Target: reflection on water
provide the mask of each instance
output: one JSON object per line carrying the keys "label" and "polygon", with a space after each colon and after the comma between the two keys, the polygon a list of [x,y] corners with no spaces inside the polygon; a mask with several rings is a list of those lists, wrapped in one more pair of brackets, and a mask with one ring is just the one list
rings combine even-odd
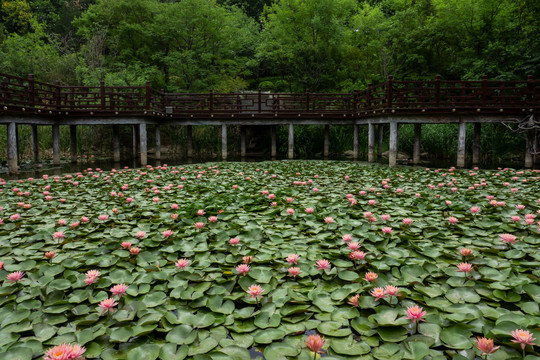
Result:
{"label": "reflection on water", "polygon": [[[56,175],[81,172],[89,168],[95,169],[98,168],[105,171],[127,167],[132,168],[140,167],[140,163],[139,159],[129,158],[115,163],[112,158],[100,157],[92,157],[94,158],[81,159],[76,163],[72,163],[67,159],[63,160],[60,166],[54,166],[51,160],[44,160],[38,164],[26,161],[20,164],[20,171],[18,175],[8,175],[8,170],[5,164],[0,164],[0,176],[9,180],[41,177],[43,174]],[[158,166],[164,164],[171,166],[179,166],[189,164],[211,162],[219,162],[220,158],[216,156],[203,156],[194,158],[180,157],[172,157],[164,158],[160,161],[152,158],[148,158],[148,166]],[[417,167],[423,168],[427,167],[436,168],[447,168],[455,166],[455,160],[447,159],[432,159],[434,160],[424,161]],[[273,158],[261,156],[250,156],[243,158],[239,156],[234,157],[229,157],[228,162],[252,162],[286,160],[284,157],[277,158]],[[499,167],[522,168],[524,164],[513,162],[505,162],[504,164],[486,163],[479,164],[481,169],[496,169]],[[328,157],[329,160],[348,161],[352,161],[352,159],[344,156]],[[400,161],[397,165],[408,166],[412,166],[412,162]],[[364,165],[368,164],[367,157],[359,159],[358,163]],[[388,160],[384,158],[379,162],[374,164],[383,165],[387,165]],[[309,159],[296,159],[299,160],[322,160],[322,157],[314,157]],[[472,168],[472,163],[466,163],[466,168]]]}

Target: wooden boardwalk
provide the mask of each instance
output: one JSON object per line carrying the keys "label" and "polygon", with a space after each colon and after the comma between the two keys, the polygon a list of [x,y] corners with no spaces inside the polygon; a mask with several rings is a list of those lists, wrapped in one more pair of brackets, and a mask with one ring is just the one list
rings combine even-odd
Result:
{"label": "wooden boardwalk", "polygon": [[[0,73],[0,123],[7,125],[9,172],[17,172],[18,147],[17,136],[17,124],[32,125],[32,141],[35,161],[39,158],[37,148],[37,126],[52,126],[53,142],[53,163],[60,164],[59,126],[71,126],[72,158],[76,157],[76,125],[113,125],[113,153],[116,161],[120,157],[119,125],[132,125],[135,131],[142,164],[147,164],[147,127],[152,126],[155,132],[156,144],[156,158],[160,156],[161,140],[160,125],[187,125],[187,145],[188,157],[192,154],[192,125],[217,125],[222,127],[222,159],[227,160],[227,125],[251,126],[272,125],[272,157],[276,155],[275,125],[289,125],[288,158],[294,158],[294,125],[317,124],[325,125],[324,154],[328,155],[328,130],[330,125],[351,125],[354,134],[353,153],[358,157],[358,126],[368,125],[368,161],[374,161],[376,125],[390,124],[389,166],[396,165],[398,144],[398,124],[415,123],[414,163],[419,163],[421,124],[459,123],[457,167],[465,166],[465,131],[467,123],[475,123],[473,163],[478,163],[479,157],[481,122],[513,122],[524,124],[527,135],[525,167],[533,166],[533,153],[537,146],[539,122],[536,117],[540,110],[540,81],[529,77],[524,81],[493,81],[484,77],[478,81],[446,81],[437,77],[431,81],[395,81],[391,76],[383,83],[350,93],[270,93],[261,91],[240,93],[170,93],[154,89],[148,83],[144,86],[107,86],[102,82],[100,86],[66,86],[35,81],[32,75],[22,78]],[[245,155],[245,131],[241,131],[241,153]]]}

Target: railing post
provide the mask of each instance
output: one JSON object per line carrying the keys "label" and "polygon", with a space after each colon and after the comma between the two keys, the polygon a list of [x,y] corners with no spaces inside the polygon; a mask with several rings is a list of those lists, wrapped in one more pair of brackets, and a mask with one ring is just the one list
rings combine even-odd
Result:
{"label": "railing post", "polygon": [[310,93],[309,89],[306,89],[306,112],[309,112],[310,108],[309,103],[310,105]]}
{"label": "railing post", "polygon": [[28,97],[29,95],[28,101],[29,103],[27,104],[31,107],[34,107],[35,105],[35,89],[34,76],[33,74],[29,74],[28,77]]}
{"label": "railing post", "polygon": [[258,90],[258,112],[261,113],[262,111],[262,93],[260,87]]}
{"label": "railing post", "polygon": [[145,86],[145,108],[148,112],[150,110],[151,106],[151,93],[150,82],[148,81],[146,81]]}
{"label": "railing post", "polygon": [[485,75],[484,74],[481,78],[481,94],[482,106],[484,106],[486,105],[487,95],[487,76]]}
{"label": "railing post", "polygon": [[209,103],[209,111],[212,112],[213,112],[214,106],[214,96],[212,88],[209,92],[209,98],[210,96]]}
{"label": "railing post", "polygon": [[105,87],[105,85],[104,80],[101,80],[100,83],[100,91],[101,105],[101,109],[104,110],[105,110],[106,106]]}
{"label": "railing post", "polygon": [[439,107],[440,105],[440,75],[436,75],[435,78],[435,103],[436,107]]}
{"label": "railing post", "polygon": [[56,108],[59,112],[61,110],[61,106],[60,89],[60,83],[57,79],[57,81],[55,81],[55,96],[54,103],[56,104]]}
{"label": "railing post", "polygon": [[388,76],[387,85],[387,108],[392,108],[392,104],[393,90],[392,88],[393,84],[393,76],[391,75]]}
{"label": "railing post", "polygon": [[168,98],[165,93],[165,89],[161,88],[163,89],[160,89],[160,95],[161,95],[160,99],[160,103],[161,111],[166,114],[166,108],[169,104]]}
{"label": "railing post", "polygon": [[357,102],[358,90],[354,89],[352,94],[353,100],[353,112],[354,114],[357,110]]}
{"label": "railing post", "polygon": [[528,105],[532,104],[533,100],[534,90],[533,76],[532,75],[528,75],[527,78],[527,97],[526,95],[527,101],[526,99],[527,105]]}
{"label": "railing post", "polygon": [[366,92],[366,108],[370,109],[372,106],[372,98],[373,84],[371,83],[369,83]]}

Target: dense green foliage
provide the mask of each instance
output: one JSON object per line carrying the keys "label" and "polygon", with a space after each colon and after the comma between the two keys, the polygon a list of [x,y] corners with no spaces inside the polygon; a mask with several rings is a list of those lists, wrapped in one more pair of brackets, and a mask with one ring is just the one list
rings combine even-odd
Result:
{"label": "dense green foliage", "polygon": [[230,91],[260,88],[277,91],[348,91],[365,87],[368,83],[382,81],[390,73],[397,79],[414,79],[431,78],[437,73],[448,79],[476,79],[483,75],[499,79],[522,79],[527,75],[540,76],[540,3],[535,0],[368,0],[272,0],[185,0],[179,1],[149,0],[3,0],[0,10],[0,72],[24,75],[34,72],[40,80],[59,80],[64,83],[95,84],[102,79],[113,85],[137,85],[149,80],[154,86],[173,91]]}

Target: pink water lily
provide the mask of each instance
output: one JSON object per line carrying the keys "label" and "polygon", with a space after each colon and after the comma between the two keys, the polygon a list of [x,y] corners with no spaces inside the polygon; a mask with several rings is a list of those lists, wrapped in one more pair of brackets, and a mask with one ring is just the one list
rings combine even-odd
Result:
{"label": "pink water lily", "polygon": [[69,344],[63,343],[53,347],[46,351],[43,360],[84,360],[83,355],[85,353],[86,349],[80,345],[76,344]]}
{"label": "pink water lily", "polygon": [[240,264],[235,268],[238,273],[244,276],[251,270],[250,266],[246,264]]}
{"label": "pink water lily", "polygon": [[416,305],[410,307],[408,307],[406,311],[406,319],[410,319],[414,322],[419,321],[424,321],[426,320],[422,318],[428,313],[425,311],[423,311],[423,308]]}
{"label": "pink water lily", "polygon": [[176,264],[177,269],[185,270],[185,268],[189,266],[191,260],[183,258],[176,261],[175,266]]}
{"label": "pink water lily", "polygon": [[17,282],[21,280],[24,277],[25,273],[21,271],[17,271],[9,274],[8,274],[6,278],[8,282],[12,283],[12,284]]}
{"label": "pink water lily", "polygon": [[320,259],[322,260],[317,260],[316,265],[317,269],[319,270],[330,269],[331,265],[329,261],[325,259]]}
{"label": "pink water lily", "polygon": [[494,347],[494,344],[493,339],[488,339],[484,337],[480,338],[481,337],[477,337],[475,347],[481,351],[483,353],[480,355],[485,356],[492,353],[493,353],[498,350],[501,346]]}

